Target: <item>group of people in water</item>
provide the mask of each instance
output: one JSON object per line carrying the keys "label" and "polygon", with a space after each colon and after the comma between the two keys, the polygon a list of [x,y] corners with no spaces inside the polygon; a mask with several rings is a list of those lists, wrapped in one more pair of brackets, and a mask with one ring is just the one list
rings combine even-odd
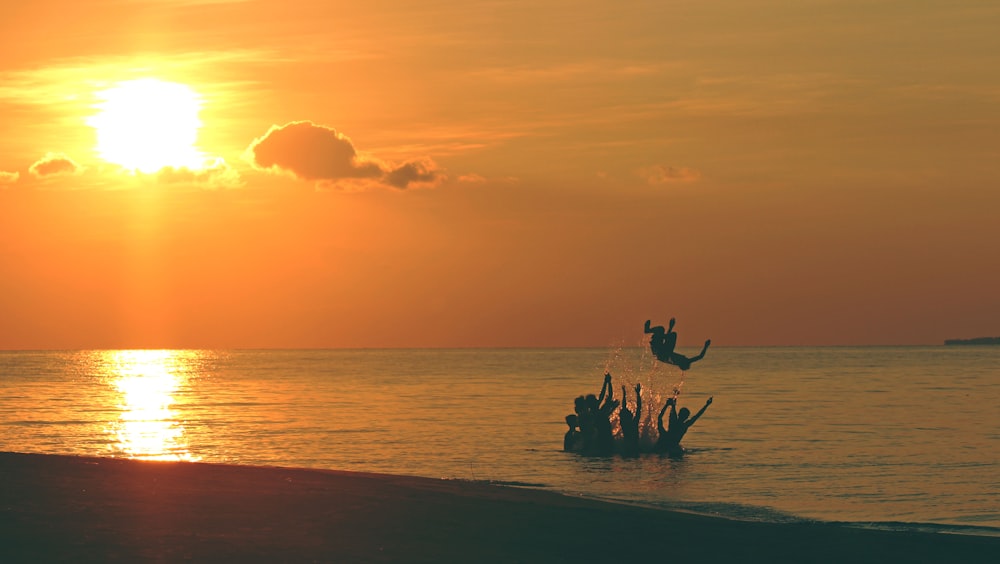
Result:
{"label": "group of people in water", "polygon": [[[615,399],[611,373],[606,373],[599,396],[592,394],[577,397],[574,403],[574,413],[566,416],[566,422],[569,428],[564,435],[564,450],[586,455],[609,456],[617,453],[623,456],[638,456],[640,452],[649,451],[675,456],[683,455],[684,450],[680,443],[689,428],[702,416],[714,399],[710,397],[702,408],[692,416],[688,408],[677,408],[677,399],[680,391],[675,387],[673,396],[667,399],[657,418],[657,434],[654,441],[651,431],[651,425],[642,425],[642,384],[636,384],[634,410],[629,408],[627,388],[622,384],[622,400]],[[711,341],[707,340],[699,355],[688,358],[674,351],[677,335],[673,330],[675,320],[671,319],[667,331],[661,326],[650,327],[650,320],[645,323],[645,334],[652,334],[650,341],[651,352],[659,361],[678,366],[683,371],[689,369],[693,363],[704,358]],[[669,408],[669,413],[666,426],[663,419]],[[615,415],[617,415],[618,429],[614,428]],[[647,419],[652,418],[649,411]]]}
{"label": "group of people in water", "polygon": [[[623,456],[636,456],[645,451],[651,451],[676,456],[682,455],[684,450],[680,443],[689,428],[702,416],[714,400],[710,397],[702,408],[692,416],[688,407],[677,409],[677,389],[673,397],[668,398],[657,416],[657,435],[654,441],[648,430],[642,424],[642,410],[641,383],[635,386],[635,410],[629,408],[626,387],[622,385],[622,400],[614,399],[611,375],[606,373],[600,396],[592,394],[577,397],[574,403],[574,413],[566,416],[566,422],[569,428],[564,435],[564,450],[586,455],[609,456],[617,453]],[[613,420],[617,412],[618,429],[614,429]],[[669,415],[666,426],[663,420],[669,408]]]}

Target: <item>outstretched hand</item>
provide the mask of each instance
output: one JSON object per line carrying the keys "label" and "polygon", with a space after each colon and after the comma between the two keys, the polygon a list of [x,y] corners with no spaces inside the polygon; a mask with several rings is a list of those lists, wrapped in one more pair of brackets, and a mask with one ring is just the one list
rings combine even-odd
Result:
{"label": "outstretched hand", "polygon": [[637,383],[635,387],[635,391],[638,396],[641,392],[641,383]]}
{"label": "outstretched hand", "polygon": [[611,374],[610,373],[606,373],[605,376],[605,380],[606,382],[610,382],[612,378]]}
{"label": "outstretched hand", "polygon": [[706,405],[711,405],[713,401],[713,397],[711,397],[707,400]]}

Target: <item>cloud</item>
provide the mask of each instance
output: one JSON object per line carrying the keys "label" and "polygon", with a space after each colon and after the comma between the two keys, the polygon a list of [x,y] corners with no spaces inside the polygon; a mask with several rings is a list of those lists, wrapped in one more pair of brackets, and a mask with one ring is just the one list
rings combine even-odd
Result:
{"label": "cloud", "polygon": [[19,172],[8,172],[0,170],[0,185],[12,184],[16,182],[20,176]]}
{"label": "cloud", "polygon": [[487,179],[481,175],[472,173],[459,176],[457,180],[464,183],[483,183],[487,182]]}
{"label": "cloud", "polygon": [[658,185],[682,182],[692,182],[701,178],[701,174],[698,170],[686,167],[681,167],[658,165],[644,167],[638,171],[639,176],[644,179],[651,185]]}
{"label": "cloud", "polygon": [[[262,136],[254,140],[245,152],[245,158],[259,169],[289,172],[301,179],[317,181],[325,186],[335,184],[339,181],[369,180],[402,189],[415,185],[433,185],[444,179],[444,175],[434,162],[428,159],[414,160],[395,166],[386,165],[376,160],[360,157],[350,139],[334,129],[308,121],[297,121],[280,126],[274,125]],[[347,182],[356,186],[358,182]]]}
{"label": "cloud", "polygon": [[496,177],[492,177],[488,178],[476,173],[469,173],[457,177],[457,181],[461,183],[472,184],[484,184],[488,183],[495,184],[515,184],[521,181],[519,178],[514,176]]}
{"label": "cloud", "polygon": [[472,72],[473,76],[504,83],[523,82],[544,82],[585,80],[618,81],[630,77],[654,76],[682,65],[678,63],[657,63],[651,64],[626,60],[604,59],[595,59],[588,61],[560,64],[528,66],[524,65],[492,67],[484,68]]}
{"label": "cloud", "polygon": [[291,172],[300,178],[310,180],[332,180],[354,178],[372,178],[382,176],[383,170],[377,163],[360,160],[350,139],[335,130],[306,121],[288,123],[283,126],[273,126],[261,137],[254,140],[246,150],[252,164],[263,169],[279,169]]}
{"label": "cloud", "polygon": [[432,161],[426,160],[424,161],[412,161],[399,166],[385,172],[384,182],[395,187],[403,189],[407,188],[411,184],[434,184],[443,178],[443,175]]}
{"label": "cloud", "polygon": [[238,172],[221,158],[216,158],[212,164],[202,169],[194,170],[184,167],[164,167],[155,173],[157,180],[167,184],[180,183],[195,184],[209,187],[222,188],[238,187],[242,185],[242,180]]}
{"label": "cloud", "polygon": [[48,153],[44,157],[32,164],[29,168],[30,173],[39,178],[57,175],[62,175],[79,174],[83,170],[81,166],[64,154],[58,153]]}

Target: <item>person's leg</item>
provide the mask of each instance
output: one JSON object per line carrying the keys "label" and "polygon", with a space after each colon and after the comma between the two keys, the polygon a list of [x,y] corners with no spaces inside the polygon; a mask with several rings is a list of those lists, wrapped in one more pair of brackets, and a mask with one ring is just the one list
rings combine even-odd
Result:
{"label": "person's leg", "polygon": [[691,362],[695,362],[702,359],[705,355],[710,344],[711,344],[711,340],[706,340],[706,341],[699,355],[688,360]]}

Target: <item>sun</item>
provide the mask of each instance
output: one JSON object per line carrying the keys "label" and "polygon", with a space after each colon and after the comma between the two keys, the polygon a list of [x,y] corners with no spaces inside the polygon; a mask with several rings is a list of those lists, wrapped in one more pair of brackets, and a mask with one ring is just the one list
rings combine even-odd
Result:
{"label": "sun", "polygon": [[201,97],[187,85],[151,78],[117,82],[113,87],[95,93],[99,101],[94,107],[99,111],[86,122],[97,131],[96,151],[102,159],[134,171],[153,173],[165,167],[185,167],[192,170],[204,168],[207,159],[196,147],[198,131],[202,124],[198,116],[201,106]]}

